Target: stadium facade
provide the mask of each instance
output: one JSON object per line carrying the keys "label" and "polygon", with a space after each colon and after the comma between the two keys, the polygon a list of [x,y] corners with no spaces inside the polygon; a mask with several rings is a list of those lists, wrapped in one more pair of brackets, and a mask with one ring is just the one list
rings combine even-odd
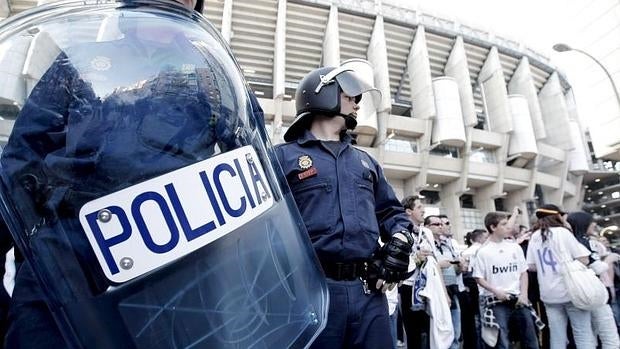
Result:
{"label": "stadium facade", "polygon": [[[467,26],[383,1],[359,0],[219,0],[206,2],[205,15],[229,42],[249,84],[256,92],[265,111],[267,127],[274,143],[282,142],[282,135],[295,116],[294,96],[298,81],[310,70],[323,65],[337,65],[346,60],[361,68],[384,96],[380,105],[363,105],[357,132],[357,145],[379,160],[398,196],[420,193],[426,197],[430,211],[445,213],[450,216],[457,237],[472,229],[483,227],[482,218],[487,211],[510,210],[515,204],[531,214],[541,202],[558,204],[569,210],[581,208],[587,188],[583,187],[584,176],[592,166],[583,129],[578,120],[573,93],[570,85],[547,58],[519,43]],[[24,101],[4,94],[0,93],[3,138],[8,135],[18,107]],[[0,0],[0,17],[11,15],[33,6],[35,2],[20,0]],[[28,46],[22,55],[12,55],[13,63],[25,65]],[[6,57],[0,51],[0,67],[4,66]],[[23,62],[15,62],[15,57],[25,57]]]}

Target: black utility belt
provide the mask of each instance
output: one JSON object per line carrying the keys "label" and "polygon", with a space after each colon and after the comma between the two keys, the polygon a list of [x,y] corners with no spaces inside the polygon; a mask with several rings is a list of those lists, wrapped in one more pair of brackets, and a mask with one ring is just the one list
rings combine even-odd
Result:
{"label": "black utility belt", "polygon": [[325,262],[321,261],[321,265],[325,273],[326,277],[338,281],[346,281],[355,280],[361,278],[365,278],[367,273],[367,265],[365,261],[351,262]]}

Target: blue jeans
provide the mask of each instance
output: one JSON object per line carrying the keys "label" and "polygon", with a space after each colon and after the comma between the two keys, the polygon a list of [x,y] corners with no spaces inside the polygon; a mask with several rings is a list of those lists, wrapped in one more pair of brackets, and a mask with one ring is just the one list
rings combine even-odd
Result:
{"label": "blue jeans", "polygon": [[567,327],[569,319],[573,333],[574,339],[577,349],[589,349],[596,348],[596,341],[592,330],[591,321],[591,312],[577,308],[573,304],[569,302],[568,303],[554,304],[545,303],[550,333],[550,349],[566,349],[567,343]]}
{"label": "blue jeans", "polygon": [[484,349],[486,345],[485,344],[482,338],[481,333],[481,328],[482,326],[480,316],[481,315],[477,314],[475,316],[475,323],[476,339],[475,348],[478,349]]}
{"label": "blue jeans", "polygon": [[392,349],[397,349],[397,339],[398,341],[397,334],[397,325],[398,309],[396,309],[396,311],[391,315],[389,315],[390,327],[390,333],[392,338],[393,344]]}
{"label": "blue jeans", "polygon": [[616,324],[611,307],[607,304],[606,304],[591,311],[592,323],[595,334],[599,337],[602,345],[602,349],[620,348],[620,341],[617,330]]}
{"label": "blue jeans", "polygon": [[454,339],[449,349],[460,349],[460,343],[459,341],[461,333],[461,316],[460,307],[457,295],[453,294],[451,298],[452,303],[450,311],[453,325],[454,333]]}
{"label": "blue jeans", "polygon": [[519,336],[521,343],[521,348],[526,349],[539,349],[536,333],[532,316],[528,309],[523,307],[514,308],[511,304],[500,303],[492,307],[496,321],[500,327],[498,341],[495,347],[497,349],[506,349],[510,348],[509,329],[509,325],[511,318],[516,321],[519,329]]}
{"label": "blue jeans", "polygon": [[613,301],[610,306],[611,306],[616,325],[619,333],[620,331],[620,303],[618,298],[620,297],[620,292],[616,291],[616,301]]}

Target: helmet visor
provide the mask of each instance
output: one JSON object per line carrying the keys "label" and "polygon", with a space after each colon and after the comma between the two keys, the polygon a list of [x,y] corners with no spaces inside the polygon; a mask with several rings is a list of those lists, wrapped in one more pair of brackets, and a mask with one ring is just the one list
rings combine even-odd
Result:
{"label": "helmet visor", "polygon": [[357,72],[347,69],[348,70],[343,70],[335,76],[335,78],[344,93],[351,97],[356,96],[360,96],[364,94],[368,95],[371,97],[375,107],[379,106],[381,99],[381,92],[376,88],[365,81],[365,79],[361,78]]}

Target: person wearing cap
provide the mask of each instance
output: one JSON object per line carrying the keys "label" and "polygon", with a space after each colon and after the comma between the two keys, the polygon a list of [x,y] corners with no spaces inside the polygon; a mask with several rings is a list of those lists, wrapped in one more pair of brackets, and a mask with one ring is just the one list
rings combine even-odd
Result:
{"label": "person wearing cap", "polygon": [[596,347],[596,341],[591,326],[591,312],[577,308],[571,302],[566,288],[560,274],[559,265],[560,257],[555,254],[559,247],[573,258],[587,265],[590,251],[577,241],[570,230],[566,227],[568,223],[563,218],[566,214],[557,205],[547,204],[539,207],[536,211],[537,222],[533,226],[534,231],[528,246],[526,260],[530,269],[537,272],[537,276],[541,299],[545,305],[550,333],[550,349],[565,349],[567,345],[567,324],[570,323],[577,349],[590,349]]}
{"label": "person wearing cap", "polygon": [[[330,300],[327,326],[313,344],[312,348],[391,348],[393,344],[390,329],[386,297],[381,293],[408,277],[407,273],[412,241],[408,219],[376,160],[364,151],[353,147],[351,137],[347,131],[356,128],[358,104],[363,96],[379,98],[378,90],[368,85],[349,67],[321,67],[308,73],[300,82],[296,94],[297,117],[284,135],[285,143],[276,146],[276,153],[302,217],[319,260],[327,278]],[[378,248],[379,237],[384,244],[382,248]]]}

